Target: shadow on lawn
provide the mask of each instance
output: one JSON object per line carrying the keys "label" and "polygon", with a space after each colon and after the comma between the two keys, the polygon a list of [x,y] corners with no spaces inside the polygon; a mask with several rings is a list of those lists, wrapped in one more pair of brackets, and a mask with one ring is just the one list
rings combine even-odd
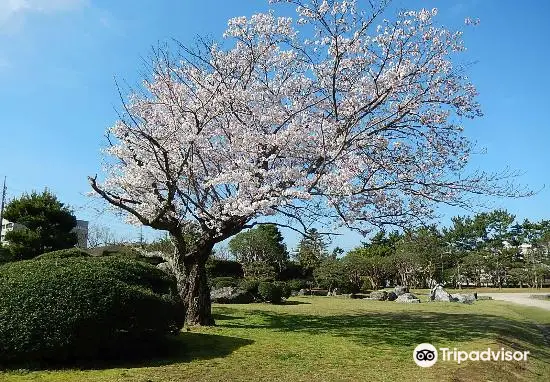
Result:
{"label": "shadow on lawn", "polygon": [[163,341],[151,343],[140,343],[137,350],[136,347],[118,350],[116,354],[111,354],[103,359],[89,360],[75,360],[61,364],[21,363],[7,367],[0,365],[0,369],[5,370],[24,369],[33,370],[56,369],[79,369],[84,370],[97,369],[120,368],[154,367],[197,360],[217,358],[226,356],[243,346],[251,344],[255,341],[234,337],[188,332],[182,332],[177,336],[168,338]]}
{"label": "shadow on lawn", "polygon": [[[277,331],[316,334],[329,334],[335,336],[349,338],[359,343],[371,346],[384,345],[413,348],[418,344],[425,342],[431,343],[435,346],[453,348],[457,343],[481,339],[497,340],[500,345],[521,351],[529,350],[532,358],[538,358],[550,364],[550,349],[544,347],[544,340],[541,334],[541,329],[534,324],[512,320],[499,316],[483,314],[457,314],[433,312],[409,312],[379,313],[371,312],[360,315],[309,315],[285,314],[266,311],[254,310],[248,314],[260,317],[262,322],[257,325],[239,321],[237,316],[234,321],[226,320],[217,324],[222,327],[244,328],[248,329],[269,328]],[[227,316],[237,312],[231,308],[219,307],[217,311]]]}

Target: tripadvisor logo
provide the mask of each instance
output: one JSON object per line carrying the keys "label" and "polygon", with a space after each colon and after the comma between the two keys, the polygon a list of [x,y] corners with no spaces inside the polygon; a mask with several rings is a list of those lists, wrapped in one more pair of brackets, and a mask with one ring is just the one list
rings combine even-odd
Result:
{"label": "tripadvisor logo", "polygon": [[[458,364],[465,361],[527,361],[529,351],[512,351],[501,348],[495,352],[491,348],[481,351],[470,351],[470,352],[458,350],[457,348],[439,348],[441,355],[441,360],[455,362]],[[432,345],[428,343],[424,343],[417,345],[413,352],[413,359],[416,364],[421,367],[431,367],[438,361],[438,350]]]}

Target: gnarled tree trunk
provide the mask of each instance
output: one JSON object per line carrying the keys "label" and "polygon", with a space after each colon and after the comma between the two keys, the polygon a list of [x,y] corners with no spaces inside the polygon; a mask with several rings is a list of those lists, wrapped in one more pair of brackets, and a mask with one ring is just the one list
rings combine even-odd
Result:
{"label": "gnarled tree trunk", "polygon": [[192,258],[192,260],[184,265],[185,269],[185,280],[183,288],[181,292],[182,297],[186,311],[185,321],[187,325],[204,325],[202,326],[214,325],[214,320],[211,311],[210,291],[207,282],[206,266],[205,268],[206,259],[200,259]]}
{"label": "gnarled tree trunk", "polygon": [[194,325],[209,326],[215,324],[211,310],[210,292],[207,281],[206,262],[212,250],[213,245],[206,245],[198,248],[191,254],[184,254],[185,248],[181,252],[177,250],[178,261],[177,272],[183,272],[184,277],[178,277],[178,290],[182,300],[185,311],[185,323],[188,325]]}

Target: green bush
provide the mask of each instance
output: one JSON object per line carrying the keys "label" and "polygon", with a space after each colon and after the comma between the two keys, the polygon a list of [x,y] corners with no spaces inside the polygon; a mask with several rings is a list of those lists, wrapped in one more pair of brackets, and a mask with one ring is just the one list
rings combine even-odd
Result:
{"label": "green bush", "polygon": [[258,293],[261,299],[266,302],[270,302],[274,304],[277,304],[281,302],[283,296],[281,287],[272,282],[260,282],[258,286]]}
{"label": "green bush", "polygon": [[72,257],[21,261],[4,265],[0,269],[0,364],[9,364],[29,361],[33,362],[62,363],[85,359],[100,359],[119,356],[133,351],[138,352],[168,334],[177,332],[183,326],[183,315],[176,296],[175,281],[163,272],[150,265],[137,261],[114,258]]}
{"label": "green bush", "polygon": [[243,277],[243,269],[242,265],[238,262],[229,260],[223,260],[210,257],[206,264],[207,273],[210,278],[226,277],[241,278]]}
{"label": "green bush", "polygon": [[289,286],[286,282],[280,281],[275,281],[274,284],[275,285],[279,288],[281,289],[281,293],[282,297],[287,298],[289,298],[291,295],[291,290]]}
{"label": "green bush", "polygon": [[91,255],[86,251],[79,248],[71,248],[65,249],[45,253],[36,257],[35,260],[52,259],[59,259],[75,257],[88,257]]}
{"label": "green bush", "polygon": [[218,278],[213,278],[211,282],[212,286],[213,289],[217,289],[225,287],[234,287],[238,286],[240,282],[239,280],[232,277],[216,277]]}
{"label": "green bush", "polygon": [[239,287],[244,290],[245,290],[255,296],[258,296],[258,287],[260,283],[258,280],[250,279],[245,279],[240,281]]}
{"label": "green bush", "polygon": [[307,283],[306,280],[298,279],[295,279],[287,281],[287,284],[291,291],[298,291],[307,287]]}

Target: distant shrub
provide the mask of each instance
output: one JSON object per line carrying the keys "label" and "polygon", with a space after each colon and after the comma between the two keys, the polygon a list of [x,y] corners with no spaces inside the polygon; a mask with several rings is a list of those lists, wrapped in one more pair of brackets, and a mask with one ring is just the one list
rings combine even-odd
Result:
{"label": "distant shrub", "polygon": [[183,318],[176,294],[175,281],[163,272],[145,263],[117,258],[71,257],[21,261],[0,266],[0,364],[33,361],[52,363],[61,363],[84,359],[99,359],[118,356],[140,349],[169,333],[177,332],[183,326]]}
{"label": "distant shrub", "polygon": [[80,248],[70,248],[68,249],[64,249],[45,253],[36,257],[35,260],[54,259],[60,259],[78,257],[91,257],[90,253]]}
{"label": "distant shrub", "polygon": [[215,277],[217,278],[213,278],[211,282],[212,286],[213,289],[217,289],[225,287],[235,287],[239,285],[240,281],[240,280],[237,279],[232,277]]}
{"label": "distant shrub", "polygon": [[287,284],[291,291],[298,291],[307,287],[307,283],[306,280],[298,279],[295,279],[287,281]]}
{"label": "distant shrub", "polygon": [[260,282],[258,286],[258,293],[261,299],[266,302],[270,302],[274,304],[281,303],[283,295],[283,291],[282,291],[281,287],[272,282]]}
{"label": "distant shrub", "polygon": [[244,279],[240,281],[239,287],[244,290],[245,290],[255,296],[258,296],[258,287],[260,283],[260,281],[251,279]]}
{"label": "distant shrub", "polygon": [[206,267],[208,276],[211,278],[226,277],[239,278],[243,278],[243,268],[241,264],[235,261],[215,259],[216,258],[210,258],[207,262]]}

